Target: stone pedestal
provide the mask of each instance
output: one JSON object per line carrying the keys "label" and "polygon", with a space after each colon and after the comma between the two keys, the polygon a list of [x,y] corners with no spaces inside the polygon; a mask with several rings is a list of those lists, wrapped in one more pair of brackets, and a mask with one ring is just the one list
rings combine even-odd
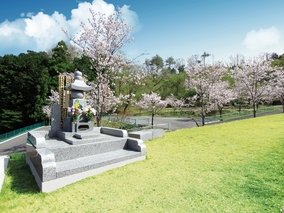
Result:
{"label": "stone pedestal", "polygon": [[72,133],[74,132],[89,131],[93,131],[94,122],[88,121],[90,122],[75,122],[77,123],[72,122]]}

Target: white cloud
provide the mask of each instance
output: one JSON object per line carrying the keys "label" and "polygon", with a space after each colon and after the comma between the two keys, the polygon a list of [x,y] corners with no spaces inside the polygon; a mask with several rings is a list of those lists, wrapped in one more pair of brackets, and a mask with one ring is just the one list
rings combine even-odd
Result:
{"label": "white cloud", "polygon": [[[9,54],[19,54],[28,50],[41,51],[45,51],[53,47],[61,40],[67,40],[67,36],[63,33],[62,28],[68,31],[73,36],[80,28],[80,23],[83,22],[87,23],[91,15],[88,8],[92,8],[96,12],[100,12],[109,15],[115,11],[114,5],[106,3],[104,0],[93,0],[93,3],[83,2],[78,3],[78,7],[72,10],[71,11],[71,17],[68,21],[65,15],[56,11],[51,15],[46,14],[42,12],[35,14],[31,12],[21,13],[21,18],[15,20],[11,22],[7,20],[1,23],[0,24],[0,55]],[[130,10],[128,6],[123,6],[123,17],[127,23],[134,26],[138,24],[138,17],[136,13]]]}
{"label": "white cloud", "polygon": [[243,45],[247,48],[252,51],[258,50],[259,51],[263,51],[267,48],[269,48],[274,47],[280,43],[280,40],[281,34],[279,30],[273,26],[274,27],[272,27],[268,29],[259,29],[259,31],[257,31],[253,30],[247,33],[246,37],[243,42]]}
{"label": "white cloud", "polygon": [[68,20],[68,32],[72,35],[74,35],[76,31],[77,32],[80,27],[80,23],[83,22],[87,24],[88,24],[88,19],[92,18],[89,10],[90,8],[96,12],[104,13],[104,14],[108,15],[112,14],[115,10],[115,7],[111,4],[109,4],[105,2],[102,0],[95,0],[91,3],[87,2],[82,2],[78,4],[78,8],[71,10],[71,18],[72,19]]}
{"label": "white cloud", "polygon": [[34,13],[30,12],[29,12],[25,15],[30,18],[34,15]]}
{"label": "white cloud", "polygon": [[139,23],[138,19],[138,15],[133,11],[129,10],[130,6],[125,5],[121,8],[122,14],[123,12],[122,17],[128,25],[134,27],[134,30],[137,31],[140,29],[140,25],[138,25]]}
{"label": "white cloud", "polygon": [[50,16],[41,12],[40,12],[36,15],[25,19],[25,32],[24,30],[25,35],[31,38],[35,42],[37,47],[36,49],[45,50],[46,50],[54,45],[59,41],[63,39],[64,39],[64,35],[61,29],[61,27],[66,26],[67,20],[66,22],[66,17],[62,14],[60,14],[56,11]]}

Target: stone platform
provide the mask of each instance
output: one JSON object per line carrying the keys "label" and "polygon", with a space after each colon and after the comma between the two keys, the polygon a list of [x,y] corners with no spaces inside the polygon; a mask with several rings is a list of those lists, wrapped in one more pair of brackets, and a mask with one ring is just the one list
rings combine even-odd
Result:
{"label": "stone platform", "polygon": [[33,131],[28,133],[26,161],[29,165],[39,187],[42,192],[50,192],[90,176],[131,163],[145,159],[146,153],[146,147],[143,143],[143,140],[129,137],[128,136],[126,131],[117,129],[110,128],[98,127],[91,131],[72,133],[58,132],[56,138],[48,138],[48,132],[44,131]]}

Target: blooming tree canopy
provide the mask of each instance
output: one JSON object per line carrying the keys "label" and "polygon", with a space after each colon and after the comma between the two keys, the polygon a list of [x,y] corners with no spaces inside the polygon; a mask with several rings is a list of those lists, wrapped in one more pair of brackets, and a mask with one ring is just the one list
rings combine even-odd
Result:
{"label": "blooming tree canopy", "polygon": [[58,104],[59,104],[59,93],[58,92],[51,89],[50,93],[51,91],[51,96],[49,96],[47,100],[50,104],[55,104],[53,103]]}
{"label": "blooming tree canopy", "polygon": [[229,88],[229,83],[225,81],[222,81],[218,83],[211,86],[210,89],[211,90],[209,96],[210,102],[214,103],[217,107],[219,111],[220,117],[222,117],[222,111],[225,105],[229,103],[230,101],[235,99],[237,96],[234,90]]}
{"label": "blooming tree canopy", "polygon": [[102,13],[96,12],[90,8],[90,12],[93,17],[87,21],[90,23],[81,23],[81,31],[73,37],[69,36],[67,32],[64,31],[69,38],[77,45],[83,50],[83,54],[91,58],[92,65],[95,70],[100,73],[106,75],[112,72],[115,72],[123,66],[126,62],[121,51],[121,50],[124,45],[133,41],[133,39],[129,37],[131,30],[132,32],[133,27],[128,26],[122,18],[122,11],[119,9],[112,14],[108,16]]}
{"label": "blooming tree canopy", "polygon": [[183,110],[181,109],[184,107],[188,105],[186,104],[184,99],[180,99],[176,98],[172,93],[166,100],[169,106],[170,105],[173,109],[175,113],[177,109]]}
{"label": "blooming tree canopy", "polygon": [[206,125],[205,124],[205,117],[207,113],[215,109],[216,105],[216,100],[211,98],[215,96],[215,94],[222,83],[222,78],[228,70],[220,63],[217,63],[211,66],[203,64],[194,64],[189,61],[188,66],[185,71],[189,78],[185,80],[185,85],[186,89],[193,89],[196,91],[196,95],[192,97],[190,101],[200,101],[200,109],[202,122],[202,126]]}
{"label": "blooming tree canopy", "polygon": [[266,60],[265,56],[260,56],[244,60],[243,63],[233,69],[232,70],[232,74],[235,80],[235,86],[237,87],[240,94],[244,94],[252,101],[253,109],[253,116],[256,117],[257,106],[260,102],[268,99],[269,93],[270,76],[268,75],[275,69],[271,65],[271,60]]}
{"label": "blooming tree canopy", "polygon": [[88,23],[81,23],[81,31],[73,37],[69,36],[67,32],[64,31],[71,40],[82,49],[83,54],[89,58],[91,63],[91,69],[96,72],[96,78],[93,84],[93,90],[90,96],[96,99],[92,102],[96,105],[92,105],[97,110],[97,125],[100,126],[101,122],[102,113],[108,110],[110,102],[115,102],[115,100],[111,101],[110,98],[114,98],[113,92],[110,89],[116,72],[122,68],[127,62],[122,53],[121,50],[124,45],[133,41],[133,39],[129,37],[132,27],[128,26],[122,18],[122,11],[119,9],[110,15],[108,16],[104,14],[95,12],[94,10],[90,9],[90,11],[92,18],[88,20]]}
{"label": "blooming tree canopy", "polygon": [[89,85],[93,88],[87,93],[86,98],[87,104],[89,105],[96,110],[97,120],[97,126],[101,126],[101,122],[102,114],[105,113],[114,112],[117,108],[120,102],[118,98],[115,97],[113,91],[112,91],[107,83],[103,84],[96,84],[92,82],[89,82]]}
{"label": "blooming tree canopy", "polygon": [[162,100],[160,95],[159,95],[156,93],[152,92],[151,94],[142,94],[142,97],[140,101],[136,103],[137,106],[142,108],[146,110],[151,113],[152,117],[151,125],[153,126],[154,122],[154,118],[155,114],[156,114],[167,106],[168,102],[166,100]]}
{"label": "blooming tree canopy", "polygon": [[58,92],[51,89],[51,96],[49,96],[46,100],[48,101],[48,105],[43,106],[42,109],[43,113],[47,115],[50,121],[51,115],[51,108],[52,104],[59,104],[59,94]]}
{"label": "blooming tree canopy", "polygon": [[283,108],[283,114],[284,112],[284,70],[279,68],[277,70],[271,73],[270,84],[270,94],[269,92],[271,98],[275,98],[279,100],[282,104]]}

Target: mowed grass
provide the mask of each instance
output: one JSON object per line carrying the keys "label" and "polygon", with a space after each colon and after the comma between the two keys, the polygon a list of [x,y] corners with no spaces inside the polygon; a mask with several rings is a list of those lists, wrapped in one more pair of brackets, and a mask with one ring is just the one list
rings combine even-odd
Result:
{"label": "mowed grass", "polygon": [[186,129],[165,133],[164,137],[146,142],[147,150],[147,159],[97,175],[67,186],[51,193],[40,193],[23,157],[19,156],[12,157],[0,196],[0,212],[144,212],[228,212],[255,213],[266,212],[279,212],[284,203],[284,114],[257,118],[196,128]]}

